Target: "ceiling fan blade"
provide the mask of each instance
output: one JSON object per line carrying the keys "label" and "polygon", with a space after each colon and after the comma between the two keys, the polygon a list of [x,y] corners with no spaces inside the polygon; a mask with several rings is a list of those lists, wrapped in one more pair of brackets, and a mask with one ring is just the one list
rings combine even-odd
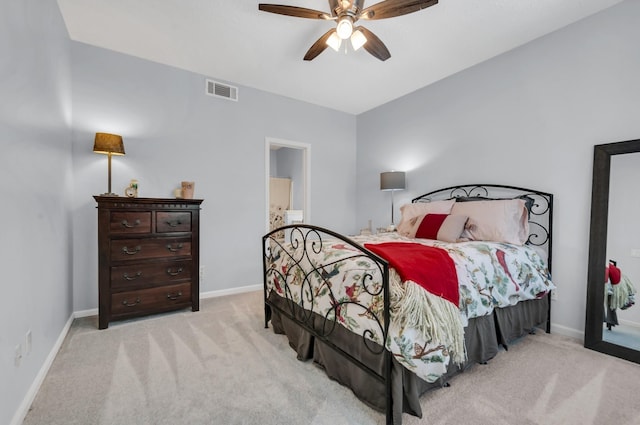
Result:
{"label": "ceiling fan blade", "polygon": [[365,9],[359,14],[358,18],[371,20],[380,19],[384,19],[403,15],[415,12],[437,4],[439,0],[386,0],[375,4]]}
{"label": "ceiling fan blade", "polygon": [[271,4],[261,4],[259,6],[259,10],[272,13],[296,17],[312,19],[322,19],[329,20],[336,18],[324,12],[316,10],[295,6]]}
{"label": "ceiling fan blade", "polygon": [[339,7],[340,6],[338,0],[328,0],[331,13],[332,16],[337,16],[337,10]]}
{"label": "ceiling fan blade", "polygon": [[391,57],[391,55],[389,51],[383,42],[373,33],[364,27],[360,26],[355,29],[360,30],[365,36],[367,40],[363,47],[368,52],[375,57],[381,60],[381,61],[385,61]]}
{"label": "ceiling fan blade", "polygon": [[305,55],[304,58],[305,61],[311,61],[321,53],[328,47],[327,41],[332,34],[336,32],[336,28],[332,28],[319,38],[309,49]]}

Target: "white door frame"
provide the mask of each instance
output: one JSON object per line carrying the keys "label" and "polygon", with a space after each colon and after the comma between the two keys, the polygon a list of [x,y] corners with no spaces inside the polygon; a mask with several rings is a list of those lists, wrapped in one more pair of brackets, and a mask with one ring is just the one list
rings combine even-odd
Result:
{"label": "white door frame", "polygon": [[303,201],[304,208],[303,223],[311,223],[310,194],[310,181],[311,169],[310,165],[311,159],[311,144],[269,137],[265,137],[265,197],[266,201],[265,208],[265,231],[269,233],[269,221],[270,201],[269,197],[270,167],[270,161],[271,147],[274,146],[298,149],[303,150],[303,186],[304,190]]}

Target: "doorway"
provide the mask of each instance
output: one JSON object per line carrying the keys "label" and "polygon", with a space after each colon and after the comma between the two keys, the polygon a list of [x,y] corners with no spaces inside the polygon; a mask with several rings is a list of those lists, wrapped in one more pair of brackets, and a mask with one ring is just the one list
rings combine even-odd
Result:
{"label": "doorway", "polygon": [[265,228],[267,232],[282,225],[300,222],[309,224],[311,215],[310,206],[310,165],[311,145],[304,143],[272,138],[265,138],[265,189],[266,205],[265,210],[266,224]]}

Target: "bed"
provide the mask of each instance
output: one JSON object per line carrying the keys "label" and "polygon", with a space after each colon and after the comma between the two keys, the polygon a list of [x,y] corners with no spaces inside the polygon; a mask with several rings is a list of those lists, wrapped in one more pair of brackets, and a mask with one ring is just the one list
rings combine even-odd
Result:
{"label": "bed", "polygon": [[550,332],[551,292],[555,287],[551,280],[553,194],[505,185],[476,184],[450,187],[430,192],[401,207],[402,217],[396,231],[347,237],[331,230],[309,225],[293,225],[274,230],[262,237],[264,283],[265,329],[271,321],[274,332],[285,334],[300,360],[313,360],[331,378],[350,388],[358,398],[371,407],[385,412],[387,423],[401,424],[403,412],[422,417],[419,399],[425,391],[448,385],[449,379],[477,363],[486,363],[497,354],[501,346],[508,350],[509,344],[538,328]]}

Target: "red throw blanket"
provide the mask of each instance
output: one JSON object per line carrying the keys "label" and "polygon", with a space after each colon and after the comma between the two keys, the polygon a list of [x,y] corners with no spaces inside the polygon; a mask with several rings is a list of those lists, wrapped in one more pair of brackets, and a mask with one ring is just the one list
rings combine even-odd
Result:
{"label": "red throw blanket", "polygon": [[377,244],[364,244],[366,248],[388,261],[391,267],[397,271],[403,281],[410,280],[418,284],[426,290],[451,302],[457,307],[459,303],[459,286],[454,262],[445,250],[416,243],[389,242]]}

